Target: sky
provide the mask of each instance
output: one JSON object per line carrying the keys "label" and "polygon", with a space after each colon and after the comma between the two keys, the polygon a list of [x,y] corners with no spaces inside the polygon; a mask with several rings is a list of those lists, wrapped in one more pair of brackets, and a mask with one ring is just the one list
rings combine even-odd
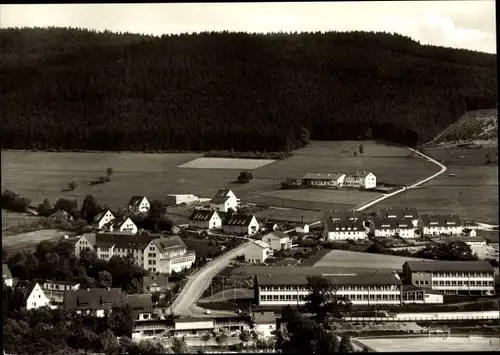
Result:
{"label": "sky", "polygon": [[496,36],[495,1],[473,0],[471,1],[379,1],[356,2],[239,3],[208,3],[134,4],[0,5],[0,28],[13,27],[40,27],[55,26],[72,27],[159,35],[191,32],[214,31],[275,32],[282,31],[347,31],[352,30],[393,32],[408,36],[424,44],[467,49],[492,53],[496,53]]}

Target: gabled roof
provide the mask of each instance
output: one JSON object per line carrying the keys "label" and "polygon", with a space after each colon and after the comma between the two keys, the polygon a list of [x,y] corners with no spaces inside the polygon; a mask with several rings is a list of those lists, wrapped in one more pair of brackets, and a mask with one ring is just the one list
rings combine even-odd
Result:
{"label": "gabled roof", "polygon": [[30,296],[37,284],[37,282],[24,280],[19,280],[14,287],[15,290],[23,294],[23,301],[26,302],[29,296]]}
{"label": "gabled roof", "polygon": [[125,298],[121,288],[95,288],[93,289],[83,289],[72,291],[65,291],[63,304],[65,309],[70,310],[109,310],[116,305],[120,306],[123,305]]}
{"label": "gabled roof", "polygon": [[[105,215],[109,212],[112,214],[110,210],[105,210],[107,211],[104,211],[100,213],[95,216],[93,221],[96,223],[98,223],[103,219]],[[113,217],[114,219],[114,216]]]}
{"label": "gabled roof", "polygon": [[151,241],[158,238],[158,235],[146,234],[134,234],[136,235],[129,234],[100,233],[96,235],[96,240],[95,247],[104,246],[113,246],[121,248],[130,248],[139,249],[143,250]]}
{"label": "gabled roof", "polygon": [[363,214],[359,212],[346,210],[338,210],[334,209],[336,210],[330,210],[326,212],[325,211],[324,217],[327,217],[324,219],[338,219],[342,220],[347,219],[363,219]]}
{"label": "gabled roof", "polygon": [[346,175],[344,173],[334,172],[332,173],[308,173],[303,176],[302,179],[321,180],[336,180]]}
{"label": "gabled roof", "polygon": [[109,222],[109,225],[117,228],[121,228],[126,221],[127,223],[127,220],[131,220],[129,221],[135,224],[129,217],[125,216],[120,216],[122,217],[118,217]]}
{"label": "gabled roof", "polygon": [[224,225],[231,226],[249,226],[252,220],[255,216],[253,215],[237,214],[233,214],[229,216],[224,220]]}
{"label": "gabled roof", "polygon": [[209,221],[215,213],[216,215],[217,213],[218,212],[211,210],[195,210],[191,215],[189,218],[190,221]]}
{"label": "gabled roof", "polygon": [[164,274],[160,274],[158,275],[154,274],[150,276],[145,276],[142,278],[142,282],[143,288],[147,288],[153,284],[155,284],[159,287],[168,287],[169,281],[168,276]]}
{"label": "gabled roof", "polygon": [[376,229],[413,229],[416,227],[414,227],[411,219],[407,218],[379,218],[373,220]]}
{"label": "gabled roof", "polygon": [[440,227],[457,226],[461,226],[461,221],[459,216],[457,215],[450,214],[448,215],[422,215],[422,221],[424,226],[433,227]]}
{"label": "gabled roof", "polygon": [[380,217],[385,218],[389,218],[389,216],[396,216],[390,218],[394,218],[405,218],[403,217],[412,218],[418,218],[419,214],[417,209],[415,208],[407,207],[404,207],[400,208],[387,208],[379,209],[379,213]]}
{"label": "gabled roof", "polygon": [[8,266],[8,264],[2,264],[2,279],[11,279],[13,278],[10,270]]}
{"label": "gabled roof", "polygon": [[290,238],[289,235],[283,232],[279,231],[273,231],[263,236],[262,240],[269,238],[276,239]]}
{"label": "gabled roof", "polygon": [[142,202],[145,197],[146,196],[132,196],[128,204],[129,206],[133,206],[135,207],[139,206],[141,202]]}
{"label": "gabled roof", "polygon": [[494,272],[493,266],[487,261],[453,261],[431,260],[427,261],[421,260],[423,261],[406,261],[405,264],[410,268],[411,272]]}
{"label": "gabled roof", "polygon": [[72,217],[69,213],[63,210],[58,210],[58,211],[50,215],[51,218],[56,218],[61,219],[68,218]]}
{"label": "gabled roof", "polygon": [[275,324],[276,322],[276,317],[274,313],[275,312],[266,312],[260,311],[262,312],[257,312],[253,313],[253,322],[256,324]]}
{"label": "gabled roof", "polygon": [[154,239],[153,241],[161,253],[174,249],[185,249],[187,248],[185,244],[179,236],[170,236],[172,237]]}
{"label": "gabled roof", "polygon": [[153,309],[152,294],[131,294],[126,296],[125,303],[129,304],[132,309],[134,314],[143,313],[153,313]]}
{"label": "gabled roof", "polygon": [[80,237],[79,239],[81,239],[81,237],[85,237],[87,241],[88,241],[90,245],[95,246],[96,244],[96,233],[94,232],[90,233],[83,233]]}
{"label": "gabled roof", "polygon": [[216,204],[220,204],[224,203],[231,198],[228,196],[214,196],[210,201],[210,203]]}
{"label": "gabled roof", "polygon": [[227,197],[230,192],[233,192],[230,189],[226,188],[222,188],[218,190],[218,191],[214,196],[214,198],[219,197]]}
{"label": "gabled roof", "polygon": [[351,174],[347,174],[346,177],[347,178],[364,178],[368,176],[368,175],[372,173],[370,172],[362,171],[364,172],[356,172]]}
{"label": "gabled roof", "polygon": [[327,230],[330,232],[339,231],[349,231],[348,227],[352,231],[364,231],[365,229],[364,224],[363,226],[363,221],[359,220],[349,220],[345,219],[339,220],[333,220],[329,219],[326,223]]}
{"label": "gabled roof", "polygon": [[260,240],[254,240],[253,243],[254,244],[258,246],[263,249],[267,249],[270,248],[270,245],[267,243]]}

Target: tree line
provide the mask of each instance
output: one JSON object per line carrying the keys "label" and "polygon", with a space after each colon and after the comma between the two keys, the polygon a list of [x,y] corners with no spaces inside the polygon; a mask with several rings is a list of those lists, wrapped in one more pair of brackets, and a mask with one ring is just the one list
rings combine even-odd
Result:
{"label": "tree line", "polygon": [[216,150],[288,152],[305,144],[304,132],[310,132],[311,139],[326,140],[379,139],[400,144],[413,145],[428,139],[457,119],[465,110],[496,107],[496,55],[423,45],[402,35],[370,32],[285,33],[263,34],[235,33],[205,33],[163,36],[159,38],[126,34],[99,33],[74,29],[53,28],[49,29],[0,29],[0,80],[2,84],[2,148],[7,149],[133,150]]}

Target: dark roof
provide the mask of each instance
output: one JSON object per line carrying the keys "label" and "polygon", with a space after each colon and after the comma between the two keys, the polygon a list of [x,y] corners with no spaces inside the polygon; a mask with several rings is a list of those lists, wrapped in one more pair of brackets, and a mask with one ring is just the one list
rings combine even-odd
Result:
{"label": "dark roof", "polygon": [[406,261],[405,264],[409,266],[409,267],[412,272],[494,272],[493,266],[487,261],[447,261],[437,260],[433,261],[432,260],[428,261]]}
{"label": "dark roof", "polygon": [[166,251],[168,250],[166,249],[185,249],[187,248],[185,244],[179,236],[172,236],[170,237],[154,239],[154,242],[158,248],[162,253]]}
{"label": "dark roof", "polygon": [[216,211],[208,210],[197,210],[193,212],[189,218],[190,221],[209,221],[212,217],[215,213],[216,215],[218,213]]}
{"label": "dark roof", "polygon": [[227,188],[221,188],[221,190],[220,188],[216,194],[215,194],[214,198],[219,197],[225,197],[227,196],[229,192],[233,192],[229,189]]}
{"label": "dark roof", "polygon": [[2,279],[11,279],[13,278],[10,270],[7,264],[2,264]]}
{"label": "dark roof", "polygon": [[121,228],[124,223],[128,220],[130,219],[131,222],[135,224],[129,217],[125,216],[122,216],[118,217],[109,222],[109,225],[111,225],[118,228]]}
{"label": "dark roof", "polygon": [[[402,282],[391,273],[365,273],[367,274],[347,275],[323,275],[322,277],[329,280],[333,285],[400,285]],[[307,285],[307,275],[287,274],[289,275],[279,274],[271,274],[267,275],[256,275],[258,285]]]}
{"label": "dark roof", "polygon": [[144,196],[132,196],[128,204],[130,206],[137,206],[141,203],[144,198]]}
{"label": "dark roof", "polygon": [[424,287],[421,288],[425,291],[426,294],[433,294],[442,295],[443,293],[437,290],[433,290],[432,288]]}
{"label": "dark roof", "polygon": [[358,219],[359,220],[336,220],[334,221],[330,219],[326,221],[327,230],[330,231],[342,231],[342,229],[342,228],[346,228],[343,231],[348,231],[348,229],[347,228],[351,228],[351,231],[364,231],[365,229],[362,221]]}
{"label": "dark roof", "polygon": [[224,225],[237,226],[248,226],[251,222],[254,217],[254,215],[235,214],[228,216],[224,221]]}
{"label": "dark roof", "polygon": [[132,295],[127,295],[125,299],[125,303],[129,304],[135,314],[140,313],[153,313],[153,309],[152,294],[130,294]]}
{"label": "dark roof", "polygon": [[364,171],[362,172],[356,172],[351,174],[347,174],[346,179],[347,177],[354,178],[363,178],[369,175],[372,172],[368,172]]}
{"label": "dark roof", "polygon": [[120,306],[123,305],[125,297],[121,289],[117,288],[105,289],[107,288],[96,288],[92,289],[83,289],[72,291],[65,291],[63,304],[65,309],[70,310],[109,310],[116,305]]}
{"label": "dark roof", "polygon": [[256,324],[275,324],[276,322],[276,317],[274,313],[275,312],[266,312],[260,311],[262,312],[257,312],[253,313],[253,322]]}
{"label": "dark roof", "polygon": [[373,220],[376,229],[414,229],[414,227],[411,219],[407,218],[378,218]]}
{"label": "dark roof", "polygon": [[403,207],[401,208],[387,208],[379,209],[379,215],[384,218],[389,218],[387,217],[391,216],[391,218],[405,218],[403,217],[412,218],[418,218],[419,214],[417,209],[416,208],[408,207]]}
{"label": "dark roof", "polygon": [[231,197],[227,196],[214,196],[210,201],[210,203],[218,204],[225,203]]}
{"label": "dark roof", "polygon": [[163,274],[159,274],[159,275],[154,274],[150,276],[145,276],[142,278],[142,282],[143,288],[147,288],[151,286],[152,284],[156,284],[159,287],[168,287],[169,281],[169,279],[167,275]]}
{"label": "dark roof", "polygon": [[422,221],[424,226],[440,227],[453,226],[461,226],[461,221],[459,216],[457,215],[450,214],[448,215],[422,215]]}
{"label": "dark roof", "polygon": [[406,284],[402,286],[402,291],[405,292],[422,291],[422,288],[418,286],[411,284]]}
{"label": "dark roof", "polygon": [[109,210],[105,210],[107,211],[104,211],[100,213],[95,216],[93,221],[96,223],[99,223],[103,218],[107,212],[111,212]]}
{"label": "dark roof", "polygon": [[302,177],[302,179],[311,180],[336,180],[340,178],[342,176],[346,174],[338,172],[334,172],[332,173],[308,173]]}
{"label": "dark roof", "polygon": [[142,249],[146,247],[151,241],[158,238],[158,235],[146,234],[122,234],[104,233],[96,234],[96,241],[95,246],[110,246],[115,245],[115,247],[124,248],[131,248]]}
{"label": "dark roof", "polygon": [[72,217],[69,213],[63,210],[58,210],[58,211],[50,215],[51,218],[63,219]]}
{"label": "dark roof", "polygon": [[37,284],[37,282],[24,280],[19,280],[14,287],[15,290],[21,293],[22,293],[24,302],[26,302],[26,301],[33,291]]}
{"label": "dark roof", "polygon": [[354,211],[342,210],[328,210],[324,215],[324,219],[344,220],[355,219],[363,219],[363,214],[359,212]]}

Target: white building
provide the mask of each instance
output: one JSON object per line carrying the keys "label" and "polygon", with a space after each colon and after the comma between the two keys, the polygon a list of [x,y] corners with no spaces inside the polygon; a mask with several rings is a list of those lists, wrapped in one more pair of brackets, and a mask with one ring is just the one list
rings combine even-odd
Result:
{"label": "white building", "polygon": [[367,233],[362,220],[335,220],[328,219],[324,225],[324,236],[325,240],[331,241],[338,240],[359,240],[367,238]]}
{"label": "white building", "polygon": [[23,297],[23,302],[27,310],[40,308],[41,307],[47,306],[50,304],[50,300],[46,297],[43,291],[41,286],[37,283],[32,281],[18,280],[14,286],[15,290],[22,293]]}
{"label": "white building", "polygon": [[79,289],[80,285],[78,282],[71,281],[51,280],[47,280],[43,283],[42,288],[47,298],[51,301],[57,303],[62,303],[63,301],[65,291],[74,291]]}
{"label": "white building", "polygon": [[138,230],[138,228],[132,220],[128,217],[123,217],[119,218],[116,218],[111,221],[105,226],[108,232],[117,232],[124,233],[137,234]]}
{"label": "white building", "polygon": [[84,233],[78,237],[76,237],[77,239],[75,243],[75,256],[79,258],[80,258],[80,254],[83,250],[88,249],[94,251],[94,249],[96,241],[96,233]]}
{"label": "white building", "polygon": [[274,231],[265,235],[262,239],[262,241],[266,243],[270,246],[272,250],[279,251],[279,250],[288,249],[292,247],[292,242],[288,234],[285,233],[280,231]]}
{"label": "white building", "polygon": [[96,229],[101,230],[110,222],[116,218],[114,216],[109,209],[107,211],[99,213],[99,214],[95,216],[93,222],[92,226]]}
{"label": "white building", "polygon": [[260,311],[262,312],[256,312],[252,314],[252,322],[254,326],[254,330],[256,331],[259,336],[267,338],[271,337],[275,334],[276,330],[276,317],[274,312],[266,312]]}
{"label": "white building", "polygon": [[485,261],[445,261],[429,260],[427,261],[407,261],[403,266],[403,272],[407,281],[417,286],[430,288],[441,292],[446,295],[495,295],[494,274],[495,270],[489,262]]}
{"label": "white building", "polygon": [[414,285],[403,285],[402,294],[402,304],[443,304],[443,295],[441,292],[433,290],[430,288],[419,287]]}
{"label": "white building", "polygon": [[344,186],[348,187],[357,188],[371,189],[376,187],[376,177],[373,173],[369,172],[355,172],[357,173],[346,175],[344,182]]}
{"label": "white building", "polygon": [[63,298],[64,299],[63,304],[64,309],[71,311],[75,311],[79,314],[87,314],[99,317],[104,317],[106,313],[111,312],[114,306],[123,306],[126,297],[120,288],[94,288],[92,289],[81,289],[73,291],[65,291]]}
{"label": "white building", "polygon": [[2,276],[3,282],[6,286],[11,287],[13,286],[13,278],[10,270],[7,264],[2,264]]}
{"label": "white building", "polygon": [[309,226],[308,224],[304,224],[300,226],[295,228],[295,231],[298,233],[309,233]]}
{"label": "white building", "polygon": [[405,239],[415,239],[415,228],[412,222],[412,220],[408,219],[382,218],[384,219],[374,219],[374,231],[375,237],[394,237],[398,236]]}
{"label": "white building", "polygon": [[469,229],[463,228],[463,234],[464,234],[472,238],[475,238],[477,235],[477,233],[475,229]]}
{"label": "white building", "polygon": [[341,187],[343,186],[346,175],[342,173],[307,173],[302,179],[302,185],[309,187]]}
{"label": "white building", "polygon": [[[347,296],[353,305],[401,305],[401,298],[402,284],[397,274],[387,273],[374,273],[370,274],[336,275],[323,275],[322,277],[330,281],[330,283],[336,287],[336,296]],[[262,273],[256,276],[255,283],[256,294],[259,306],[282,306],[286,305],[299,306],[306,304],[305,298],[309,293],[308,286],[307,275],[297,274],[272,274],[272,268],[269,268],[269,274]]]}
{"label": "white building", "polygon": [[214,209],[214,210],[223,212],[227,212],[232,208],[235,212],[240,201],[233,192],[229,189],[224,189],[219,190],[215,196],[210,200],[210,208]]}
{"label": "white building", "polygon": [[423,230],[423,234],[426,236],[451,235],[461,235],[463,231],[462,223],[459,216],[451,214],[452,215],[422,215]]}
{"label": "white building", "polygon": [[146,197],[144,196],[132,196],[128,204],[128,208],[130,212],[135,213],[144,213],[148,212],[150,208],[150,204]]}
{"label": "white building", "polygon": [[171,237],[169,238],[161,238],[152,240],[147,246],[144,252],[144,263],[143,267],[148,270],[154,272],[159,272],[165,274],[171,274],[173,271],[178,272],[191,268],[196,259],[195,252],[193,251],[188,251],[186,246],[179,237]]}
{"label": "white building", "polygon": [[196,195],[190,194],[168,194],[166,197],[166,205],[171,206],[176,206],[182,204],[191,204],[199,201],[199,199]]}
{"label": "white building", "polygon": [[420,219],[420,216],[417,209],[415,208],[401,207],[403,208],[387,208],[379,209],[379,217],[382,219],[399,219],[397,220],[406,219],[410,219],[414,227],[417,227]]}
{"label": "white building", "polygon": [[254,214],[253,215],[234,214],[224,219],[223,224],[223,231],[228,234],[245,235],[253,235],[259,231],[259,224]]}
{"label": "white building", "polygon": [[255,263],[263,263],[272,253],[270,245],[262,241],[256,240],[245,248],[245,261]]}
{"label": "white building", "polygon": [[189,227],[192,228],[204,229],[209,230],[215,228],[222,228],[222,220],[220,216],[216,211],[210,210],[195,210],[189,218]]}

